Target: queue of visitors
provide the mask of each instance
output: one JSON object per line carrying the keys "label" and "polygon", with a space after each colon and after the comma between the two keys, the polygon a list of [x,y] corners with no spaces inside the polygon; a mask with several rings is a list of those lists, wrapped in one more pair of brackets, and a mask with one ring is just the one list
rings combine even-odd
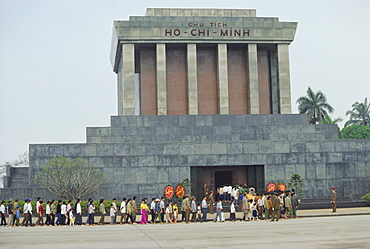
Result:
{"label": "queue of visitors", "polygon": [[[109,221],[111,225],[120,224],[136,224],[136,215],[141,214],[140,224],[156,223],[165,224],[183,222],[187,223],[192,222],[208,222],[207,213],[215,214],[213,222],[225,222],[225,217],[223,203],[230,203],[230,211],[229,220],[234,223],[237,219],[243,221],[263,220],[278,221],[280,217],[289,218],[295,218],[297,213],[297,209],[299,205],[299,201],[296,194],[290,191],[269,193],[255,193],[253,187],[239,194],[237,199],[232,196],[223,199],[219,194],[216,202],[212,190],[208,196],[204,196],[199,204],[194,196],[186,195],[182,201],[180,208],[176,202],[169,201],[165,204],[165,198],[153,198],[149,204],[147,198],[142,199],[138,209],[135,196],[131,199],[123,198],[121,204],[117,205],[115,197],[107,212],[104,199],[99,200],[99,207],[96,207],[92,199],[88,199],[87,210],[87,218],[83,224],[82,217],[83,211],[81,205],[81,200],[78,198],[74,206],[71,201],[53,200],[44,203],[41,197],[37,198],[36,208],[37,220],[35,226],[56,226],[95,225],[94,216],[96,212],[101,216],[97,225],[105,225],[105,216],[109,214]],[[7,204],[3,200],[0,207],[1,225],[8,226],[33,226],[32,221],[33,212],[32,199],[26,199],[22,209],[18,204],[18,200],[13,201],[9,200]],[[242,212],[243,217],[236,217],[236,208],[240,208]],[[181,211],[181,220],[178,218]],[[5,217],[8,216],[8,225]],[[23,221],[20,220],[23,214]]]}

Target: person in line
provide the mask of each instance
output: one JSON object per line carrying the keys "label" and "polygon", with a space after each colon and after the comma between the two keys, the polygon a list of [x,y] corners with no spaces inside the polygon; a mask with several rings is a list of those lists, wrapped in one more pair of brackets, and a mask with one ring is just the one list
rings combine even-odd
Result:
{"label": "person in line", "polygon": [[63,201],[61,207],[61,219],[60,223],[63,227],[64,226],[66,225],[67,211],[67,206],[65,201]]}
{"label": "person in line", "polygon": [[32,199],[28,199],[27,209],[28,215],[27,214],[28,219],[26,223],[26,227],[29,223],[31,227],[33,227],[32,220]]}
{"label": "person in line", "polygon": [[219,220],[221,223],[222,221],[221,213],[223,209],[222,207],[222,204],[221,199],[218,199],[216,206],[216,215],[214,221],[215,222],[217,222]]}
{"label": "person in line", "polygon": [[272,219],[269,221],[278,221],[280,217],[280,207],[281,205],[280,198],[279,198],[277,193],[274,193],[274,198],[272,202],[273,204],[273,212]]}
{"label": "person in line", "polygon": [[98,225],[105,225],[105,220],[104,222],[106,212],[105,210],[105,206],[104,204],[105,200],[103,199],[100,200],[99,210],[101,214],[101,217],[98,223]]}
{"label": "person in line", "polygon": [[13,226],[14,224],[14,217],[15,213],[13,205],[13,202],[11,198],[8,202],[7,206],[8,220],[8,226]]}
{"label": "person in line", "polygon": [[159,205],[160,203],[160,211],[161,221],[164,222],[165,212],[165,204],[164,202],[165,198],[163,197],[162,196]]}
{"label": "person in line", "polygon": [[137,197],[135,196],[133,196],[131,204],[132,208],[132,221],[134,225],[137,224],[136,221],[136,216],[138,212],[136,204],[136,201]]}
{"label": "person in line", "polygon": [[93,200],[90,200],[88,207],[88,223],[89,221],[88,225],[93,226],[95,226],[94,219],[95,205],[93,204]]}
{"label": "person in line", "polygon": [[132,211],[132,200],[130,199],[128,199],[126,207],[127,216],[127,220],[126,224],[133,224]]}
{"label": "person in line", "polygon": [[166,224],[172,223],[172,221],[170,217],[170,209],[169,205],[166,205],[165,210],[165,220]]}
{"label": "person in line", "polygon": [[50,224],[51,226],[55,226],[55,219],[56,213],[55,200],[50,201],[51,205],[50,206],[51,211],[50,216],[51,216],[50,219]]}
{"label": "person in line", "polygon": [[147,219],[147,212],[149,212],[149,209],[146,203],[146,200],[144,199],[142,199],[142,203],[140,205],[141,215],[141,219],[140,224],[148,224]]}
{"label": "person in line", "polygon": [[16,209],[15,222],[15,226],[19,226],[20,225],[20,221],[21,213],[20,206],[17,206]]}
{"label": "person in line", "polygon": [[202,222],[207,222],[207,209],[209,205],[208,203],[207,205],[207,198],[208,197],[204,196],[201,204],[202,216]]}
{"label": "person in line", "polygon": [[295,192],[293,192],[292,195],[291,199],[292,205],[292,213],[291,217],[294,218],[298,217],[297,216],[297,209],[299,206],[298,198]]}
{"label": "person in line", "polygon": [[43,202],[41,199],[39,202],[38,210],[37,214],[38,212],[38,219],[36,223],[36,226],[44,226],[43,215],[44,217],[44,209],[42,204]]}
{"label": "person in line", "polygon": [[124,197],[121,203],[120,210],[121,216],[120,220],[120,224],[126,224],[126,198]]}
{"label": "person in line", "polygon": [[285,212],[286,218],[291,218],[292,203],[291,202],[290,193],[288,193],[285,198]]}
{"label": "person in line", "polygon": [[77,199],[75,207],[75,213],[76,217],[75,220],[75,224],[80,226],[81,224],[82,226],[82,216],[81,201],[80,199]]}
{"label": "person in line", "polygon": [[191,219],[190,221],[192,222],[196,222],[197,208],[196,202],[196,198],[194,196],[190,199],[192,199],[191,203],[190,208],[192,214]]}
{"label": "person in line", "polygon": [[6,226],[7,225],[6,220],[6,214],[5,201],[2,201],[0,207],[1,222],[0,226],[2,225]]}
{"label": "person in line", "polygon": [[234,200],[232,200],[230,206],[230,221],[235,222],[236,218],[236,211],[235,207]]}
{"label": "person in line", "polygon": [[110,209],[110,215],[111,219],[110,223],[111,225],[115,225],[116,210],[113,203],[112,202]]}
{"label": "person in line", "polygon": [[56,223],[57,225],[61,225],[62,216],[61,214],[61,210],[62,200],[58,200],[58,203],[56,209],[57,218]]}
{"label": "person in line", "polygon": [[46,226],[50,226],[51,214],[50,201],[47,201],[45,209],[45,213],[46,219],[45,224]]}
{"label": "person in line", "polygon": [[174,202],[173,207],[173,222],[176,223],[177,223],[178,217],[178,211],[179,213],[177,203],[178,202]]}
{"label": "person in line", "polygon": [[152,200],[150,204],[151,219],[151,223],[155,223],[154,220],[155,222],[156,213],[155,209],[156,203],[156,198],[152,198]]}

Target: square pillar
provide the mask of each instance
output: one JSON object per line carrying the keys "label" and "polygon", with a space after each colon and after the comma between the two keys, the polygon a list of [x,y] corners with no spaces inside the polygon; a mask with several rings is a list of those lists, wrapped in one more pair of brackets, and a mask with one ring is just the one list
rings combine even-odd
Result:
{"label": "square pillar", "polygon": [[289,53],[288,44],[278,44],[277,47],[277,51],[278,73],[279,91],[280,113],[283,114],[291,114],[291,97],[290,82],[289,59]]}
{"label": "square pillar", "polygon": [[249,95],[249,109],[250,109],[249,113],[252,114],[259,114],[259,97],[258,76],[258,69],[257,44],[248,44],[247,58],[248,62],[248,73]]}
{"label": "square pillar", "polygon": [[164,44],[156,44],[156,65],[157,79],[156,77],[157,83],[157,115],[167,115],[167,98],[166,77],[166,45]]}
{"label": "square pillar", "polygon": [[119,69],[117,77],[118,99],[118,115],[135,115],[135,71],[134,48],[134,44],[122,44],[122,55],[120,60]]}
{"label": "square pillar", "polygon": [[217,65],[218,71],[217,69],[218,75],[218,90],[219,114],[229,114],[229,103],[228,82],[228,74],[227,53],[227,44],[218,44],[218,50]]}
{"label": "square pillar", "polygon": [[197,115],[198,113],[198,94],[197,73],[197,63],[196,44],[187,44],[187,64],[188,96],[188,111],[189,115]]}
{"label": "square pillar", "polygon": [[276,44],[270,51],[270,65],[271,85],[271,91],[270,89],[271,95],[271,99],[272,105],[271,103],[272,110],[272,114],[279,114],[280,110],[279,105],[280,107],[279,96],[278,77],[277,55]]}

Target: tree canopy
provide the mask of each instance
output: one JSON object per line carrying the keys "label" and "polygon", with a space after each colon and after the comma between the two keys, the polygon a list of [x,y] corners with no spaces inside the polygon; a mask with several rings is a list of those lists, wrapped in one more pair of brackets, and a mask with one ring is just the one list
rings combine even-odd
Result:
{"label": "tree canopy", "polygon": [[86,160],[81,158],[69,159],[62,157],[54,157],[35,177],[38,183],[47,188],[55,195],[68,199],[74,199],[81,198],[96,191],[107,179],[104,173],[98,170],[94,165],[88,164]]}
{"label": "tree canopy", "polygon": [[340,138],[343,139],[370,139],[370,126],[356,125],[351,125],[351,126],[343,128],[340,133]]}
{"label": "tree canopy", "polygon": [[334,111],[334,109],[331,105],[327,103],[327,100],[324,94],[320,91],[314,93],[310,87],[309,87],[306,93],[307,95],[308,96],[303,96],[297,99],[299,113],[302,114],[307,114],[308,118],[308,123],[311,124],[316,124],[321,121],[324,120],[325,115]]}
{"label": "tree canopy", "polygon": [[345,123],[345,127],[347,127],[354,124],[366,126],[370,125],[370,102],[369,104],[366,97],[363,103],[355,102],[352,106],[352,110],[347,111],[345,115],[350,115],[350,120],[349,120]]}

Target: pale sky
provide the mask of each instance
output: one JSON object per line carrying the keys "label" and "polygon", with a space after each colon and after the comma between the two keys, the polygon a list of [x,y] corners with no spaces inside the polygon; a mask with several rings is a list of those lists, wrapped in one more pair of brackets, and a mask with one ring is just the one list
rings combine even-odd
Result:
{"label": "pale sky", "polygon": [[198,1],[189,0],[185,1],[103,0],[62,0],[0,0],[0,164],[17,159],[19,155],[27,151],[29,144],[56,143],[86,143],[85,127],[105,127],[110,125],[110,116],[117,114],[116,76],[112,70],[109,59],[113,20],[127,20],[129,16],[143,16],[147,7],[188,8],[233,8],[256,9],[258,17],[279,17],[281,21],[298,21],[298,27],[295,39],[290,46],[290,64],[293,113],[297,113],[296,99],[304,94],[310,85],[314,91],[322,90],[335,111],[331,116],[347,119],[345,113],[355,101],[362,102],[366,96],[370,99],[370,0],[345,1],[341,0],[314,0],[306,1],[300,0],[268,1],[264,0]]}

